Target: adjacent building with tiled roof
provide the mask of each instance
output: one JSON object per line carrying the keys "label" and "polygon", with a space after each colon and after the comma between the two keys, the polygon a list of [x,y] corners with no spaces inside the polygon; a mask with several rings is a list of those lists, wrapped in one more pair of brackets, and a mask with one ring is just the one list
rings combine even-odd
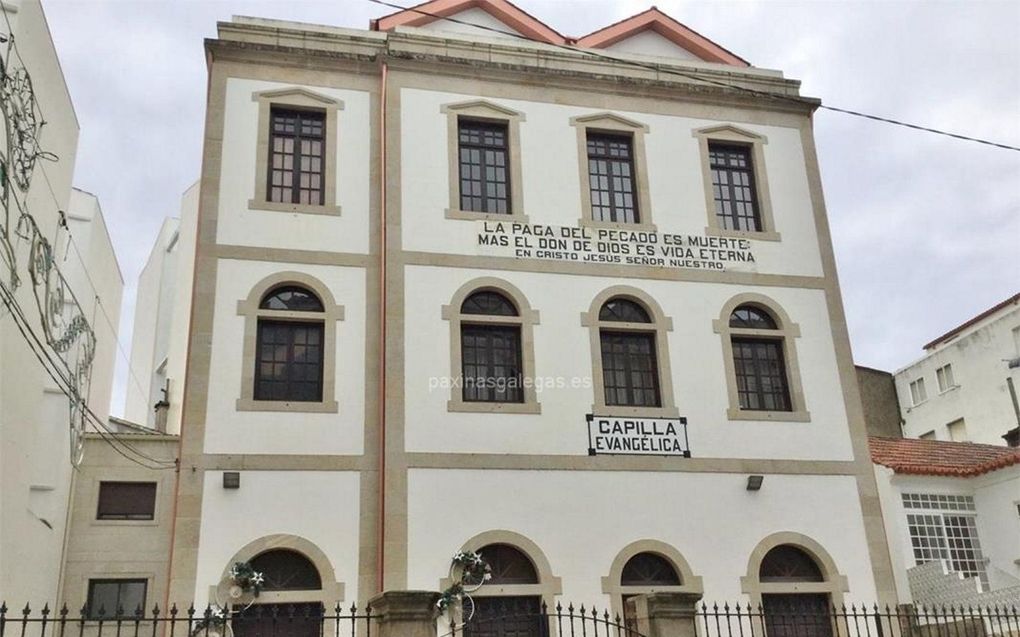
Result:
{"label": "adjacent building with tiled roof", "polygon": [[900,600],[932,606],[944,604],[984,606],[1020,601],[1020,448],[958,442],[871,436],[869,442]]}
{"label": "adjacent building with tiled roof", "polygon": [[873,462],[888,467],[901,474],[968,477],[980,475],[1020,463],[1020,448],[1003,447],[992,445],[949,442],[933,440],[896,438],[870,437],[869,441]]}

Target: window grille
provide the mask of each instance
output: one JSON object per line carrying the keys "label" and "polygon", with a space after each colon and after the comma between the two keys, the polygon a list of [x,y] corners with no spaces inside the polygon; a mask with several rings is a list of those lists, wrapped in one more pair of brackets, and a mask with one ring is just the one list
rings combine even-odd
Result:
{"label": "window grille", "polygon": [[743,231],[762,231],[762,226],[755,189],[754,175],[750,147],[711,143],[709,147],[709,157],[715,207],[715,212],[721,227],[725,229]]}

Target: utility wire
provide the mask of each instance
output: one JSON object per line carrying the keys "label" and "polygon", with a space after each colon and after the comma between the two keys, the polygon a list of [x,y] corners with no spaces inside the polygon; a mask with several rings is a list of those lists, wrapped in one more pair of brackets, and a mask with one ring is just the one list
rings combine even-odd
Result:
{"label": "utility wire", "polygon": [[[84,397],[76,398],[70,390],[71,384],[47,350],[45,345],[34,332],[28,319],[11,291],[0,281],[0,298],[10,311],[16,326],[28,345],[30,350],[40,363],[46,373],[53,381],[59,390],[72,400],[81,400],[81,407],[96,428],[96,433],[119,454],[135,464],[151,470],[176,469],[176,461],[153,458],[122,440],[91,410]],[[139,457],[156,463],[160,466],[152,466],[141,460],[128,456],[117,444]]]}
{"label": "utility wire", "polygon": [[1020,152],[1020,147],[960,134],[848,109],[820,104],[795,96],[758,90],[726,82],[698,76],[696,72],[689,73],[658,65],[623,59],[589,50],[561,44],[544,42],[521,34],[433,13],[414,7],[407,7],[385,0],[366,0],[372,3],[404,11],[409,11],[437,19],[472,27],[528,41],[551,46],[575,53],[671,75],[674,75],[744,92],[761,97],[767,97],[802,104],[810,104],[822,109],[871,120],[999,148]]}

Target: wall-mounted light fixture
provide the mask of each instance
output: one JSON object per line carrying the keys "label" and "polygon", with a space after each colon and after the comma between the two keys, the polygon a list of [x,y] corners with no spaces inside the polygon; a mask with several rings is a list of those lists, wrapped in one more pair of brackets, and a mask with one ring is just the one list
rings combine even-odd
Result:
{"label": "wall-mounted light fixture", "polygon": [[751,491],[757,491],[761,489],[763,482],[764,476],[760,475],[749,475],[747,481],[746,490]]}
{"label": "wall-mounted light fixture", "polygon": [[228,471],[223,473],[223,489],[239,489],[240,483],[240,476],[239,472],[234,472]]}

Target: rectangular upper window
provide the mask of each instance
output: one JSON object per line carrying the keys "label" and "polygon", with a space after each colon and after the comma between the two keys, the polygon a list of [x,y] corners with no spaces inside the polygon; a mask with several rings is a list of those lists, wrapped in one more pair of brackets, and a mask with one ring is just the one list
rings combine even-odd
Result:
{"label": "rectangular upper window", "polygon": [[324,337],[324,322],[282,321],[260,319],[258,323],[256,347],[256,364],[254,384],[254,400],[317,402],[322,401]]}
{"label": "rectangular upper window", "polygon": [[918,378],[910,383],[910,389],[912,405],[916,406],[925,401],[927,397],[924,380],[923,378]]}
{"label": "rectangular upper window", "polygon": [[785,370],[785,365],[782,348],[782,342],[774,339],[762,339],[739,337],[733,337],[731,341],[738,397],[741,410],[764,411],[791,411],[791,403]]}
{"label": "rectangular upper window", "polygon": [[635,178],[632,136],[588,131],[587,136],[588,169],[592,219],[598,221],[636,224],[640,222],[640,212],[638,208]]}
{"label": "rectangular upper window", "polygon": [[267,193],[267,201],[277,203],[320,205],[324,204],[325,140],[325,116],[324,112],[276,108],[272,108],[270,120],[269,155]]}
{"label": "rectangular upper window", "polygon": [[522,373],[520,326],[462,324],[461,329],[462,346],[463,400],[467,402],[494,402],[519,403],[524,401]]}
{"label": "rectangular upper window", "polygon": [[509,170],[508,128],[506,123],[488,122],[462,119],[458,121],[460,205],[462,211],[503,214],[512,214]]}
{"label": "rectangular upper window", "polygon": [[153,482],[105,482],[100,482],[97,512],[97,520],[154,520],[154,515],[157,484]]}
{"label": "rectangular upper window", "polygon": [[940,393],[956,387],[951,364],[946,364],[936,370],[937,379],[939,391]]}
{"label": "rectangular upper window", "polygon": [[751,151],[747,146],[709,142],[709,159],[716,216],[720,229],[757,232],[763,229],[756,193],[755,179]]}
{"label": "rectangular upper window", "polygon": [[88,619],[103,619],[129,617],[133,617],[138,609],[145,610],[147,583],[146,579],[90,579],[89,583],[86,613]]}
{"label": "rectangular upper window", "polygon": [[651,333],[633,332],[620,332],[601,329],[600,334],[602,361],[602,368],[605,392],[605,404],[609,406],[626,406],[661,407],[658,363],[656,355],[655,335]]}

